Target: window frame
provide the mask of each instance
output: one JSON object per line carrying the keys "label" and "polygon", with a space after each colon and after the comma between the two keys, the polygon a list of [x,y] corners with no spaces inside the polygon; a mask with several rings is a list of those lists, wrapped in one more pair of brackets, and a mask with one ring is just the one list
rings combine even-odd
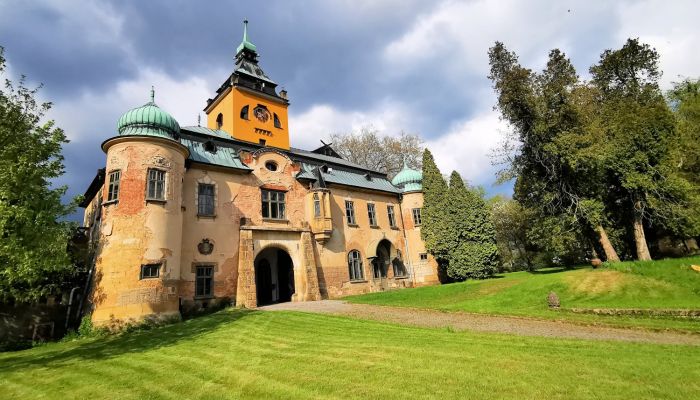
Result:
{"label": "window frame", "polygon": [[414,226],[421,226],[422,223],[421,208],[413,208],[412,211],[412,215]]}
{"label": "window frame", "polygon": [[240,118],[246,120],[250,120],[249,117],[250,113],[250,109],[249,105],[246,105],[242,107],[239,116],[240,114]]}
{"label": "window frame", "polygon": [[[195,268],[195,279],[194,298],[200,299],[203,298],[209,298],[213,297],[214,289],[213,290],[214,282],[214,265],[197,265]],[[200,275],[200,271],[206,272]],[[202,293],[200,293],[200,289]]]}
{"label": "window frame", "polygon": [[[149,201],[166,202],[166,190],[167,172],[161,169],[155,168],[148,168],[147,172],[146,195],[146,200]],[[153,179],[151,175],[153,173],[159,174],[158,173],[162,174],[162,180]],[[159,183],[162,183],[160,197],[155,196]],[[154,196],[151,196],[151,190],[155,182]]]}
{"label": "window frame", "polygon": [[223,126],[223,124],[224,118],[222,113],[219,113],[216,118],[216,122],[217,130],[221,130]]}
{"label": "window frame", "polygon": [[422,262],[427,262],[428,258],[428,253],[419,253],[419,260]]}
{"label": "window frame", "polygon": [[[110,172],[109,175],[108,191],[107,192],[108,196],[107,200],[104,204],[115,202],[119,201],[119,196],[121,176],[121,170],[117,169]],[[116,175],[116,179],[114,178]]]}
{"label": "window frame", "polygon": [[[396,252],[396,256],[392,261],[392,267],[393,273],[395,278],[405,278],[409,276],[408,271],[404,262],[403,262],[401,250],[397,248]],[[402,274],[397,274],[397,270],[401,270]]]}
{"label": "window frame", "polygon": [[[162,266],[162,263],[151,263],[147,264],[142,264],[140,270],[140,274],[139,278],[140,280],[149,279],[155,279],[160,277],[160,270]],[[147,270],[151,270],[151,273],[154,267],[155,269],[155,275],[151,274],[153,273],[145,274],[146,269]]]}
{"label": "window frame", "polygon": [[314,193],[313,196],[314,217],[315,218],[320,218],[322,213],[321,212],[321,203],[320,198],[318,195],[318,193]]}
{"label": "window frame", "polygon": [[273,113],[273,123],[275,128],[282,129],[281,121],[276,113]]}
{"label": "window frame", "polygon": [[376,208],[374,203],[367,203],[367,207],[368,219],[370,227],[377,227],[378,225],[377,217],[376,212]]}
{"label": "window frame", "polygon": [[394,208],[394,205],[390,204],[388,205],[387,206],[387,214],[389,222],[390,227],[393,228],[397,228],[396,219]]}
{"label": "window frame", "polygon": [[360,251],[355,249],[349,251],[347,256],[348,268],[349,275],[350,281],[360,282],[361,281],[365,281],[363,265],[362,258]]}
{"label": "window frame", "polygon": [[345,215],[346,223],[349,225],[353,226],[357,226],[355,215],[354,205],[354,201],[350,200],[345,200]]}
{"label": "window frame", "polygon": [[[261,214],[263,219],[270,220],[275,220],[282,221],[286,220],[286,192],[284,191],[265,189],[261,189]],[[277,215],[273,217],[273,209]],[[275,198],[273,200],[273,194]],[[267,216],[265,215],[267,210]]]}
{"label": "window frame", "polygon": [[[212,217],[216,216],[216,184],[210,183],[198,182],[197,191],[197,217]],[[211,207],[211,213],[203,213],[203,204],[209,204],[208,202],[202,202],[203,196],[210,196],[211,200],[210,205]],[[203,187],[211,188],[211,194],[203,194]]]}

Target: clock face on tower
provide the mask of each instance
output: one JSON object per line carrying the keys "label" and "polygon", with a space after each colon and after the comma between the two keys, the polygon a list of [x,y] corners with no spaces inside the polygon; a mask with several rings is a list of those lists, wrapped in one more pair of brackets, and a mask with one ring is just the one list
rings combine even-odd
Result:
{"label": "clock face on tower", "polygon": [[270,113],[269,112],[266,108],[261,106],[257,106],[253,111],[254,116],[259,120],[259,121],[264,123],[268,121],[270,117]]}

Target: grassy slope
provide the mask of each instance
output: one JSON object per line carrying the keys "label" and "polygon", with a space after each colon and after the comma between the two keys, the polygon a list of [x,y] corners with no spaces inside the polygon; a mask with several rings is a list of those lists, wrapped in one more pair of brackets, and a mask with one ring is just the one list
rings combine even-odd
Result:
{"label": "grassy slope", "polygon": [[534,273],[520,272],[505,274],[495,279],[466,282],[407,290],[376,293],[345,298],[351,302],[436,309],[440,310],[537,317],[551,319],[559,319],[624,326],[642,326],[652,328],[669,328],[696,331],[700,331],[700,321],[665,318],[615,317],[576,314],[548,309],[546,299],[548,292],[553,291],[558,294],[563,308],[663,308],[700,309],[700,274],[690,269],[689,264],[700,264],[700,257],[689,258],[655,261],[646,263],[626,262],[595,270],[588,268],[567,271],[554,269],[538,271]]}
{"label": "grassy slope", "polygon": [[339,317],[285,312],[270,313],[226,310],[216,314],[153,330],[99,340],[95,339],[53,344],[21,352],[0,354],[0,399],[84,398],[88,399],[195,398],[453,398],[554,399],[599,398],[638,399],[652,398],[687,399],[700,397],[699,347],[657,345],[534,338],[407,327]]}

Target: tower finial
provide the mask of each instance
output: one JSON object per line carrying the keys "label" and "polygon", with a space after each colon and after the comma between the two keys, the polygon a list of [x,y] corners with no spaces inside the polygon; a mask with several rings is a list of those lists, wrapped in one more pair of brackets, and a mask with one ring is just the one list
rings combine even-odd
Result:
{"label": "tower finial", "polygon": [[403,169],[408,169],[407,160],[407,158],[404,154],[403,159]]}
{"label": "tower finial", "polygon": [[151,87],[150,96],[151,102],[154,103],[155,92],[154,87],[154,86]]}
{"label": "tower finial", "polygon": [[246,19],[242,22],[244,23],[243,38],[241,43],[238,47],[236,52],[238,53],[245,49],[251,50],[253,52],[257,51],[256,50],[256,46],[252,44],[249,40],[247,30],[248,20]]}
{"label": "tower finial", "polygon": [[198,114],[197,119],[197,123],[199,128],[201,125],[201,114]]}

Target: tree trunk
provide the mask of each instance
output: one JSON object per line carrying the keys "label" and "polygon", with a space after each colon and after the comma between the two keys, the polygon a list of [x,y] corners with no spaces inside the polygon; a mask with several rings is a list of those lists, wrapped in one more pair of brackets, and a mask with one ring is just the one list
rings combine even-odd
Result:
{"label": "tree trunk", "polygon": [[599,242],[603,249],[606,257],[606,261],[611,262],[619,262],[620,260],[606,232],[602,225],[595,226],[595,229],[598,234],[599,238]]}
{"label": "tree trunk", "polygon": [[633,223],[634,233],[634,238],[636,247],[637,259],[642,261],[651,260],[651,258],[646,241],[642,218],[643,216],[642,205],[641,201],[637,200],[634,203],[634,219]]}

